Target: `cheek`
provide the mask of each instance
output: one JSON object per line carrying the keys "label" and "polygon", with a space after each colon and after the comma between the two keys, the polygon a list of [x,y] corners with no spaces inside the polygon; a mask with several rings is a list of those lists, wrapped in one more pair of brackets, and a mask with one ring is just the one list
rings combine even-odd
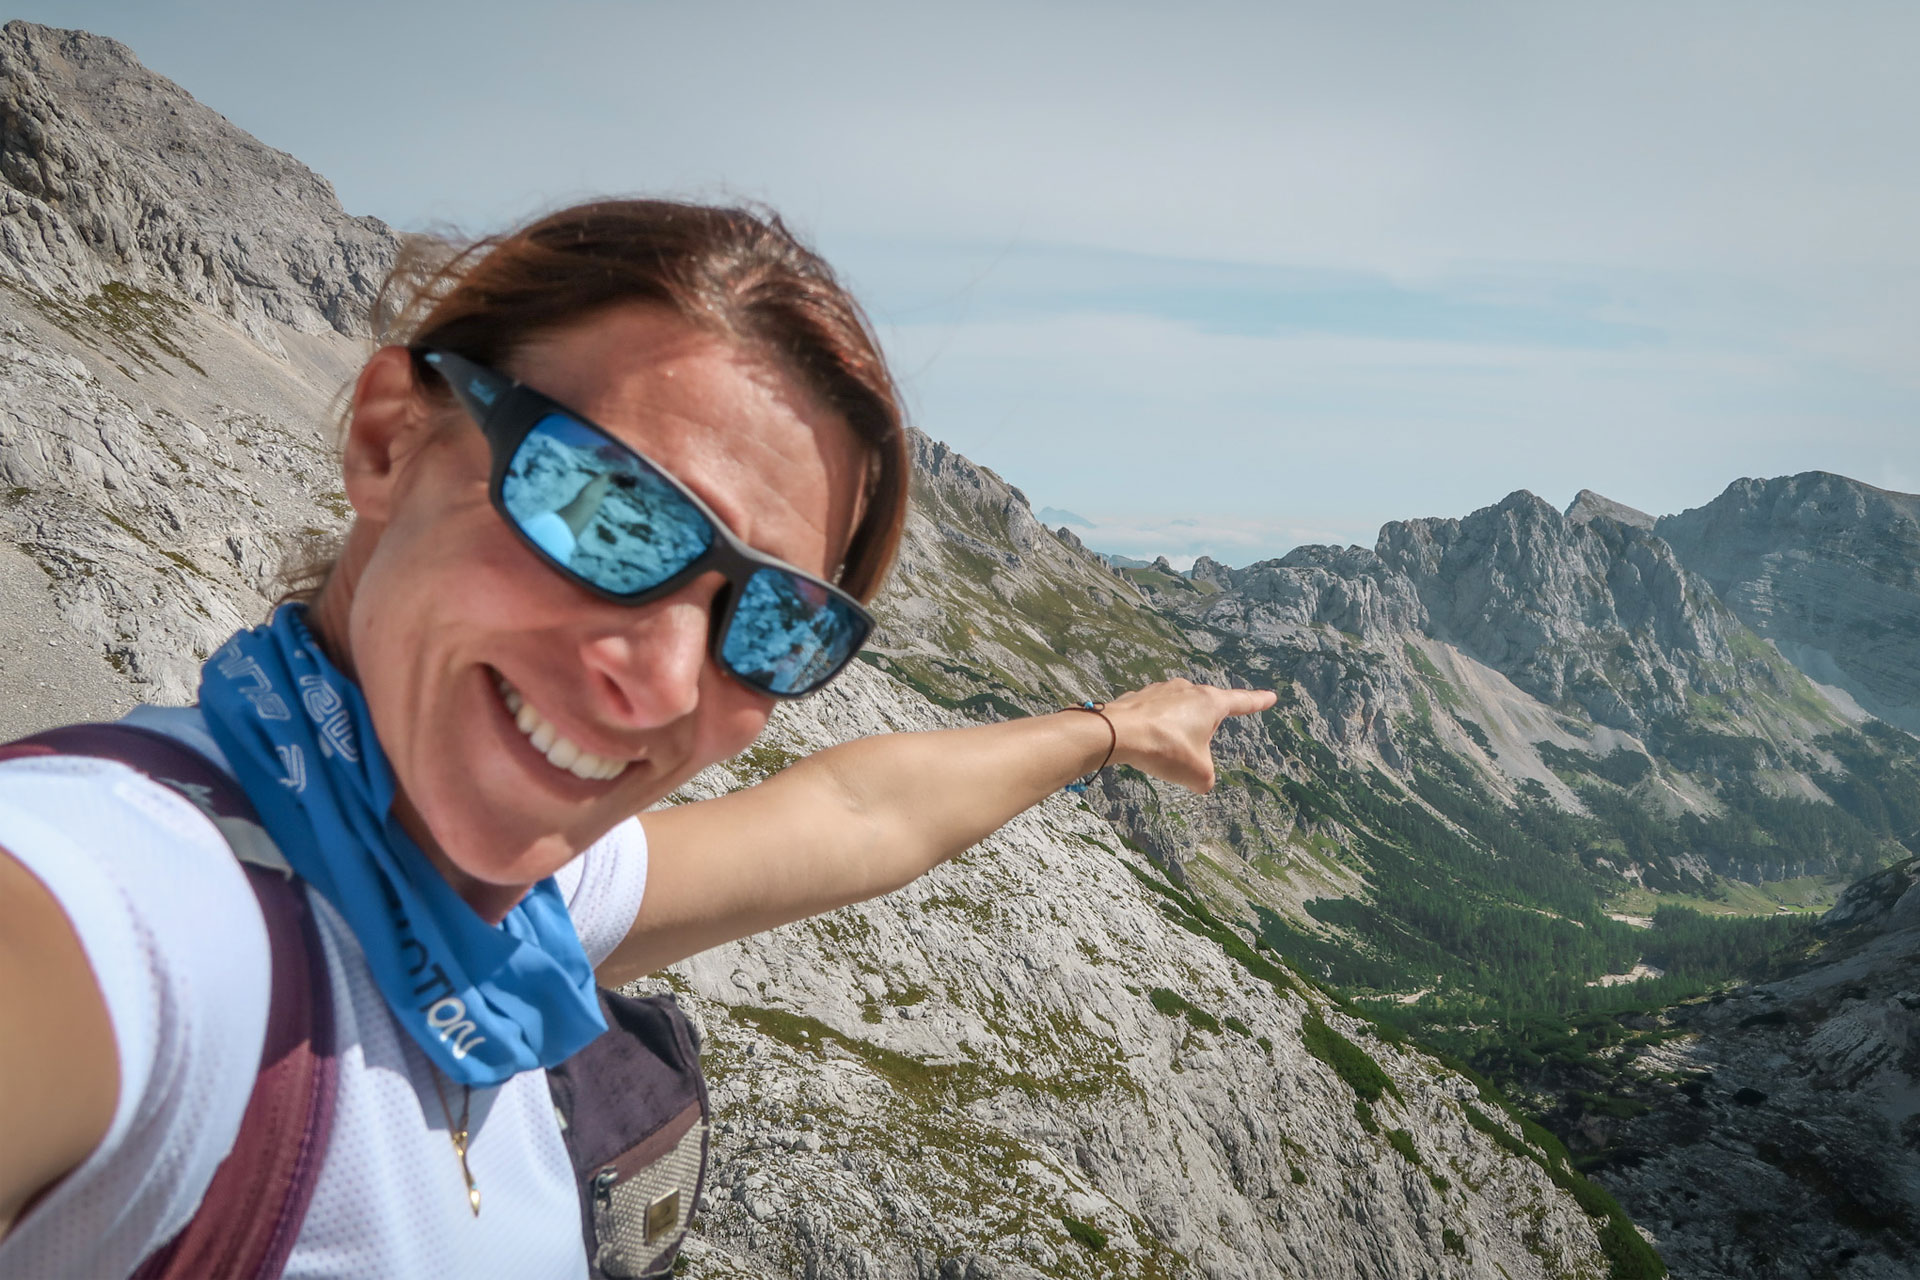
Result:
{"label": "cheek", "polygon": [[520,624],[552,614],[571,600],[561,581],[534,560],[483,498],[411,513],[385,529],[356,588],[356,604],[363,598],[379,606],[372,611],[383,620],[406,617],[460,620],[475,624]]}
{"label": "cheek", "polygon": [[503,635],[541,625],[557,611],[555,603],[545,598],[542,569],[516,543],[489,506],[468,503],[401,517],[383,530],[356,579],[349,625],[351,651],[356,676],[369,701],[375,724],[390,753],[404,758],[444,715],[448,677],[492,656]]}
{"label": "cheek", "polygon": [[707,710],[694,744],[694,770],[731,759],[752,746],[767,726],[776,701],[747,689],[723,674],[709,661],[702,694],[702,706]]}
{"label": "cheek", "polygon": [[716,761],[732,758],[752,745],[764,730],[769,720],[770,709],[757,705],[760,699],[755,698],[753,703],[740,709],[722,721],[723,739],[715,744]]}

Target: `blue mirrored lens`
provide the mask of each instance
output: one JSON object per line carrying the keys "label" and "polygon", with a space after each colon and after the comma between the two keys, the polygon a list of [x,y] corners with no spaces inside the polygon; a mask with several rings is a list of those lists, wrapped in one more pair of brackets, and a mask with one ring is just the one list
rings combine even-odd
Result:
{"label": "blue mirrored lens", "polygon": [[722,644],[722,658],[735,675],[750,684],[780,694],[796,694],[816,688],[843,667],[864,640],[868,624],[837,597],[817,583],[767,567],[754,572],[745,585]]}
{"label": "blue mirrored lens", "polygon": [[548,414],[529,431],[509,462],[501,491],[506,508],[522,532],[559,563],[606,592],[625,595],[641,592],[666,581],[705,552],[715,537],[710,521],[648,463],[603,434],[563,414]]}

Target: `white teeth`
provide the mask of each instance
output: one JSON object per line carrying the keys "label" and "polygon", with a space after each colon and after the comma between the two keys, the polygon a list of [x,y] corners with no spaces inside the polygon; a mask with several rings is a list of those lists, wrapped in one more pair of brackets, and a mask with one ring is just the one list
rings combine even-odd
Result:
{"label": "white teeth", "polygon": [[563,736],[503,678],[496,675],[496,682],[504,702],[520,730],[552,765],[587,780],[612,780],[628,766],[626,761],[606,758],[584,751]]}

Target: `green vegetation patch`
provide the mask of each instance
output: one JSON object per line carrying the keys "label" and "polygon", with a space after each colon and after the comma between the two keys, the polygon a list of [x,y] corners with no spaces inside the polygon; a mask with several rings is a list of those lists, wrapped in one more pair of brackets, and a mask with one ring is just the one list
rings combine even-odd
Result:
{"label": "green vegetation patch", "polygon": [[1251,975],[1265,982],[1279,995],[1304,992],[1301,984],[1291,972],[1283,966],[1258,954],[1251,945],[1195,898],[1128,861],[1121,863],[1144,886],[1167,900],[1165,905],[1170,919],[1197,936],[1213,941],[1232,959]]}
{"label": "green vegetation patch", "polygon": [[1120,571],[1122,575],[1135,583],[1151,590],[1192,594],[1205,594],[1187,578],[1150,567],[1140,568],[1127,568]]}
{"label": "green vegetation patch", "polygon": [[1410,1163],[1417,1167],[1424,1167],[1424,1161],[1419,1152],[1410,1131],[1404,1128],[1398,1128],[1385,1131],[1385,1136],[1392,1147]]}
{"label": "green vegetation patch", "polygon": [[1493,744],[1481,725],[1474,721],[1462,716],[1456,716],[1456,721],[1471,740],[1483,751],[1491,755],[1493,751]]}
{"label": "green vegetation patch", "polygon": [[1108,1242],[1108,1236],[1096,1226],[1078,1219],[1070,1215],[1062,1214],[1061,1220],[1069,1236],[1082,1246],[1094,1252],[1104,1251]]}
{"label": "green vegetation patch", "polygon": [[30,292],[26,294],[36,308],[59,328],[87,342],[103,335],[145,367],[164,372],[157,352],[172,358],[203,378],[209,375],[179,346],[176,336],[179,320],[189,312],[189,304],[171,295],[143,289],[117,281],[106,284],[99,292],[79,300]]}
{"label": "green vegetation patch", "polygon": [[1155,987],[1149,993],[1148,997],[1154,1008],[1165,1015],[1173,1017],[1183,1016],[1196,1029],[1216,1034],[1220,1029],[1220,1023],[1213,1015],[1199,1008],[1169,988]]}
{"label": "green vegetation patch", "polygon": [[1462,1105],[1465,1116],[1471,1126],[1487,1136],[1509,1154],[1522,1159],[1529,1159],[1544,1163],[1544,1159],[1504,1127],[1469,1102]]}
{"label": "green vegetation patch", "polygon": [[1543,741],[1535,744],[1535,748],[1543,761],[1565,780],[1574,781],[1579,774],[1599,778],[1622,788],[1632,788],[1653,774],[1653,762],[1645,754],[1625,748],[1617,748],[1605,756],[1563,748],[1551,742]]}
{"label": "green vegetation patch", "polygon": [[1327,1023],[1317,1009],[1309,1008],[1301,1023],[1303,1043],[1309,1052],[1328,1066],[1364,1101],[1370,1104],[1389,1094],[1397,1099],[1401,1096],[1393,1081],[1370,1055]]}
{"label": "green vegetation patch", "polygon": [[1110,1068],[1095,1062],[1080,1070],[1039,1075],[1026,1071],[1004,1072],[972,1063],[931,1063],[843,1033],[813,1018],[785,1010],[745,1005],[730,1007],[730,1016],[797,1051],[818,1057],[835,1050],[859,1061],[903,1095],[926,1106],[954,1102],[962,1106],[1005,1089],[1014,1089],[1033,1097],[1045,1096],[1068,1101],[1082,1101],[1101,1096],[1128,1082]]}
{"label": "green vegetation patch", "polygon": [[734,765],[744,765],[747,771],[762,779],[784,770],[802,758],[799,754],[774,744],[762,742],[751,746],[734,758]]}
{"label": "green vegetation patch", "polygon": [[1426,655],[1417,648],[1410,640],[1403,644],[1403,650],[1409,662],[1427,684],[1441,704],[1451,711],[1463,704],[1458,692]]}

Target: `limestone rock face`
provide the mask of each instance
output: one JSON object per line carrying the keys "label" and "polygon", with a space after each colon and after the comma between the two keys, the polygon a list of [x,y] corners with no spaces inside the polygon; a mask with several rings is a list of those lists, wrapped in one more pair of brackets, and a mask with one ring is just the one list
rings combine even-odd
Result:
{"label": "limestone rock face", "polygon": [[398,243],[384,224],[346,216],[324,180],[246,135],[107,39],[15,22],[0,30],[0,361],[0,536],[13,550],[0,563],[6,590],[43,621],[45,647],[85,655],[77,683],[21,662],[0,666],[0,729],[12,733],[117,708],[137,699],[177,703],[193,697],[200,660],[234,628],[265,616],[283,564],[321,546],[347,514],[327,428],[328,404],[356,368],[368,305]]}
{"label": "limestone rock face", "polygon": [[1656,517],[1608,498],[1589,489],[1582,489],[1564,514],[1570,523],[1584,524],[1596,518],[1604,518],[1620,524],[1651,531],[1655,527]]}
{"label": "limestone rock face", "polygon": [[1213,625],[1242,632],[1253,639],[1269,639],[1304,628],[1328,626],[1375,644],[1392,644],[1398,636],[1427,630],[1427,611],[1408,577],[1386,564],[1376,553],[1360,547],[1302,546],[1279,560],[1260,562],[1238,571],[1208,563],[1208,579],[1224,588],[1221,594],[1204,602],[1194,613]]}
{"label": "limestone rock face", "polygon": [[1704,577],[1749,627],[1773,642],[1811,678],[1846,691],[1868,712],[1920,734],[1920,497],[1889,492],[1824,472],[1811,472],[1769,480],[1739,479],[1710,504],[1659,520],[1658,529],[1690,569]]}
{"label": "limestone rock face", "polygon": [[[87,675],[67,683],[13,663],[0,663],[0,732],[12,734],[121,708],[136,700],[183,703],[195,696],[200,662],[235,629],[263,619],[278,590],[281,565],[340,530],[346,507],[324,421],[328,397],[348,376],[355,345],[343,337],[283,334],[298,359],[270,357],[220,319],[179,301],[152,320],[178,356],[149,347],[145,364],[105,334],[90,343],[50,315],[44,298],[0,290],[0,538],[11,550],[0,562],[0,579],[46,618],[46,647],[63,648]],[[84,689],[113,691],[104,704]]]}
{"label": "limestone rock face", "polygon": [[1640,732],[1652,719],[1683,714],[1689,687],[1714,695],[1728,691],[1716,668],[1731,669],[1733,656],[1726,635],[1731,618],[1703,582],[1689,575],[1669,546],[1643,529],[1604,518],[1573,522],[1524,490],[1461,520],[1439,519],[1389,523],[1382,529],[1377,550],[1381,560],[1409,577],[1427,610],[1435,637],[1455,644],[1550,704],[1573,702],[1600,724]]}
{"label": "limestone rock face", "polygon": [[1705,1280],[1740,1280],[1761,1275],[1842,1275],[1885,1280],[1911,1277],[1920,1244],[1920,1122],[1911,1105],[1920,1085],[1920,865],[1907,861],[1853,886],[1820,923],[1829,941],[1819,963],[1794,976],[1674,1010],[1665,1019],[1674,1035],[1651,1061],[1681,1082],[1651,1112],[1627,1123],[1612,1145],[1608,1164],[1596,1174],[1658,1238],[1673,1275]]}
{"label": "limestone rock face", "polygon": [[304,334],[364,335],[370,301],[398,246],[393,232],[375,218],[351,218],[341,210],[329,184],[293,159],[258,142],[164,78],[148,73],[122,44],[97,37],[14,21],[0,30],[0,274],[39,293],[81,301],[112,293],[109,286],[154,291],[200,304],[231,321],[269,350],[278,349],[280,327]]}

